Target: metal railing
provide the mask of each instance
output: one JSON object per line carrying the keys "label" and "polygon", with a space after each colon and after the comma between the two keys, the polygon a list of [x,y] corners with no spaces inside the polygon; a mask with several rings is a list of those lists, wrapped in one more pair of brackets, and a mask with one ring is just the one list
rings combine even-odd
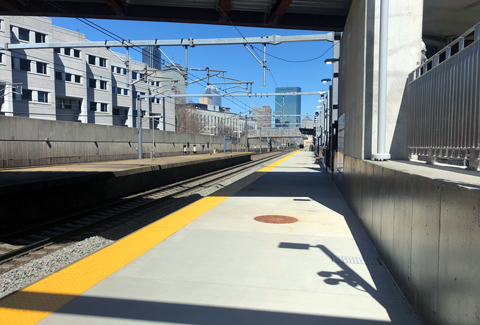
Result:
{"label": "metal railing", "polygon": [[428,156],[465,158],[470,150],[480,148],[480,22],[421,65],[410,74],[407,87],[408,97],[408,128],[407,145],[411,154]]}

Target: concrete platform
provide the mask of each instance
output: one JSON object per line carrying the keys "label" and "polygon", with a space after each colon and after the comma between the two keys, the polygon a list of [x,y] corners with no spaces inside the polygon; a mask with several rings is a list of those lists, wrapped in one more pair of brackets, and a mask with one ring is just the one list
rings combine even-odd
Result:
{"label": "concrete platform", "polygon": [[[0,301],[0,322],[8,320],[24,324],[94,324],[351,324],[419,324],[411,309],[378,257],[365,233],[326,173],[314,161],[313,153],[301,151],[280,163],[274,164],[207,197],[155,223],[60,272]],[[297,218],[298,222],[287,224],[258,223],[254,218],[261,215],[282,215]]]}
{"label": "concrete platform", "polygon": [[164,185],[251,160],[251,153],[234,153],[225,154],[221,153],[214,154],[173,156],[151,159],[141,159],[51,166],[0,170],[0,204],[4,218],[0,218],[0,229],[23,225],[29,222],[41,219],[45,216],[55,214],[130,195]]}

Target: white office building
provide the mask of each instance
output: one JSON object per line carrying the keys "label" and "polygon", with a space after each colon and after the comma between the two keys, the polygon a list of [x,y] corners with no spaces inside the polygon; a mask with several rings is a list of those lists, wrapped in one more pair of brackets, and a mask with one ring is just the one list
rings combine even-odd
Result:
{"label": "white office building", "polygon": [[[1,115],[112,125],[135,127],[137,122],[137,94],[164,94],[185,93],[185,88],[178,84],[158,77],[164,77],[162,71],[149,68],[145,74],[146,63],[130,60],[129,73],[125,66],[126,55],[114,53],[106,48],[75,48],[65,47],[53,49],[39,49],[4,51],[0,53],[0,111]],[[52,25],[51,18],[41,17],[0,16],[0,44],[63,42],[86,42],[85,35]],[[175,104],[173,99],[154,98],[142,101],[142,110],[145,117],[143,127],[171,131],[175,131]]]}
{"label": "white office building", "polygon": [[[222,107],[216,105],[199,103],[194,103],[189,105],[191,105],[195,107],[200,123],[202,133],[210,133],[217,135],[230,135],[237,137],[244,133],[245,129],[245,118],[237,114],[230,111],[230,108]],[[248,130],[253,130],[257,128],[257,122],[253,119],[248,119],[247,124]]]}

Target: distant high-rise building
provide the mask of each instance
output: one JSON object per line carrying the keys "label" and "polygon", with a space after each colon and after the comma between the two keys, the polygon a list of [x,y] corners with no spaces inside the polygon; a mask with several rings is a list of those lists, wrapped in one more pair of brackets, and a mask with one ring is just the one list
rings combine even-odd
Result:
{"label": "distant high-rise building", "polygon": [[[275,107],[275,123],[276,127],[300,127],[301,103],[301,96],[285,96],[277,95],[275,99],[276,102]],[[301,87],[277,87],[274,92],[278,93],[301,92]]]}
{"label": "distant high-rise building", "polygon": [[[220,94],[220,92],[216,86],[214,85],[208,85],[205,90],[204,93],[205,94]],[[204,97],[211,98],[212,100],[213,105],[220,106],[221,108],[222,104],[222,100],[221,97],[215,96],[216,97],[210,96],[206,96]]]}
{"label": "distant high-rise building", "polygon": [[162,70],[162,64],[161,51],[155,46],[147,46],[142,49],[142,62],[148,65],[148,67],[155,69]]}
{"label": "distant high-rise building", "polygon": [[253,114],[254,120],[255,118],[257,122],[260,127],[266,127],[271,128],[272,110],[270,106],[264,106],[262,107],[257,107],[253,108]]}
{"label": "distant high-rise building", "polygon": [[314,123],[314,121],[308,116],[304,117],[301,123],[301,127],[304,128],[308,128],[313,129]]}

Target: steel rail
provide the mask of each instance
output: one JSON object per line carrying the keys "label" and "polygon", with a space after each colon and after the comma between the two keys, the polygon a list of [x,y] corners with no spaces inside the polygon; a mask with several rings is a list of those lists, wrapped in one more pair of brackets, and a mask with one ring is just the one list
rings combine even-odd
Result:
{"label": "steel rail", "polygon": [[[119,200],[110,204],[76,214],[45,224],[30,228],[26,230],[10,234],[0,238],[0,242],[4,243],[10,241],[30,236],[36,232],[43,231],[66,224],[70,222],[96,214],[104,212],[108,209],[113,209],[120,204],[124,206],[130,203],[144,199],[150,195],[162,192],[190,183],[206,178],[221,174],[218,178],[208,180],[192,187],[180,190],[157,199],[152,199],[148,202],[144,203],[93,222],[87,225],[63,232],[63,233],[46,238],[0,255],[0,263],[5,263],[19,257],[40,249],[61,240],[98,227],[108,223],[149,206],[169,200],[174,196],[194,190],[205,185],[233,175],[241,172],[246,168],[250,168],[286,154],[287,152],[282,153],[266,157],[256,161],[252,161],[234,166],[210,173],[202,175],[164,187],[147,191],[125,200]],[[229,170],[236,170],[226,174]]]}

